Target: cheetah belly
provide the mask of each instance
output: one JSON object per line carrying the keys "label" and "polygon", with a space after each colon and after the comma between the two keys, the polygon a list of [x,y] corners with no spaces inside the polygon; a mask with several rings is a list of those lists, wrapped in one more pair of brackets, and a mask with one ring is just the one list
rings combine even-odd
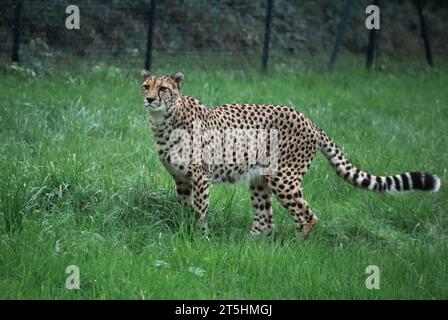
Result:
{"label": "cheetah belly", "polygon": [[239,181],[249,181],[254,178],[260,176],[262,173],[263,167],[259,165],[248,166],[240,165],[229,165],[225,167],[224,166],[216,165],[211,168],[211,179],[212,183],[235,183]]}

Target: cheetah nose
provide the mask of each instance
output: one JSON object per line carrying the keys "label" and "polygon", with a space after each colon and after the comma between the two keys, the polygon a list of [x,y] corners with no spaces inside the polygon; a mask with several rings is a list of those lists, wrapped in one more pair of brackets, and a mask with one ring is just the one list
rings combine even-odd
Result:
{"label": "cheetah nose", "polygon": [[146,99],[148,103],[152,103],[155,99],[155,97],[146,97]]}

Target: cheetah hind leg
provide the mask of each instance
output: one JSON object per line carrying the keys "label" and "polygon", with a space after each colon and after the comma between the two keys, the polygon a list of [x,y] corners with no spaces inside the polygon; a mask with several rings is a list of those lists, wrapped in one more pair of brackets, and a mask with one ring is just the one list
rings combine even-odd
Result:
{"label": "cheetah hind leg", "polygon": [[254,210],[254,214],[253,223],[250,232],[251,234],[256,236],[264,234],[269,235],[271,234],[274,226],[272,222],[272,192],[267,184],[266,180],[262,177],[254,178],[250,183],[251,196],[252,206]]}
{"label": "cheetah hind leg", "polygon": [[281,181],[273,187],[273,191],[282,204],[290,213],[293,217],[296,227],[301,236],[304,240],[307,239],[310,233],[318,221],[317,216],[313,214],[307,202],[303,197],[303,194],[298,183],[289,183]]}

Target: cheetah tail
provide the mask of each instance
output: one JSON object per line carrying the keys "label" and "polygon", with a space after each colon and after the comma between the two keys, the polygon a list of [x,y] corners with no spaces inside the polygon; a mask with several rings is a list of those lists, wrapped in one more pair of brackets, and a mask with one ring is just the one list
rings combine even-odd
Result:
{"label": "cheetah tail", "polygon": [[338,175],[348,182],[359,188],[387,193],[392,192],[398,192],[410,190],[438,191],[441,183],[440,178],[433,174],[421,172],[410,172],[389,176],[376,176],[362,171],[353,166],[346,158],[338,147],[326,133],[321,130],[321,136],[320,149],[335,170]]}

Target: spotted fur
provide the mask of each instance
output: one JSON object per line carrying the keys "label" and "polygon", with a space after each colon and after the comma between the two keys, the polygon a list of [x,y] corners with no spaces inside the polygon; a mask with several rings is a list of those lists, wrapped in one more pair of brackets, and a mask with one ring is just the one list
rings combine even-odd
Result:
{"label": "spotted fur", "polygon": [[[150,115],[150,123],[156,142],[157,152],[162,163],[175,180],[177,192],[182,202],[191,207],[198,214],[198,223],[201,229],[206,230],[206,219],[209,202],[209,187],[212,182],[234,182],[244,177],[249,180],[254,216],[251,233],[257,235],[271,232],[273,228],[272,217],[272,198],[273,194],[290,213],[299,232],[306,238],[318,220],[311,210],[302,192],[301,182],[319,150],[324,154],[339,176],[356,187],[379,192],[394,192],[412,190],[439,191],[440,179],[435,175],[419,172],[411,172],[390,176],[376,176],[358,169],[351,164],[328,135],[303,114],[290,107],[278,105],[228,104],[209,109],[196,99],[180,92],[185,77],[180,73],[173,76],[157,76],[143,70],[142,89],[145,103]],[[233,159],[242,154],[244,161],[230,164],[218,163],[191,162],[184,164],[172,158],[171,149],[185,150],[192,159],[195,155],[192,150],[196,147],[203,148],[212,144],[205,133],[208,130],[216,130],[221,133],[230,128],[243,130],[274,129],[278,132],[277,159],[273,173],[268,175],[260,175],[260,168],[269,167],[272,163],[262,164],[258,153],[254,162],[248,161],[248,151],[242,149],[233,151]],[[199,130],[200,138],[190,139],[191,147],[186,151],[186,142],[181,135],[173,140],[173,131],[180,129],[194,136],[193,130]],[[202,125],[197,129],[192,124],[198,120]],[[233,137],[236,141],[242,137],[237,134]],[[227,145],[223,143],[218,146],[225,149]]]}

